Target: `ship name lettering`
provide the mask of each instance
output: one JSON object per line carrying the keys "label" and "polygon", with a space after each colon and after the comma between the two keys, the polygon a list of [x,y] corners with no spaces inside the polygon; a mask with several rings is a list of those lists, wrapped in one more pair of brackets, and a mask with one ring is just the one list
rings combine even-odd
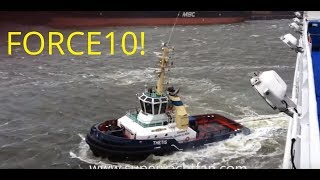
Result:
{"label": "ship name lettering", "polygon": [[182,15],[182,17],[186,17],[190,18],[191,17],[195,17],[195,12],[183,12]]}
{"label": "ship name lettering", "polygon": [[154,145],[156,145],[167,144],[167,140],[161,140],[157,141],[153,141]]}

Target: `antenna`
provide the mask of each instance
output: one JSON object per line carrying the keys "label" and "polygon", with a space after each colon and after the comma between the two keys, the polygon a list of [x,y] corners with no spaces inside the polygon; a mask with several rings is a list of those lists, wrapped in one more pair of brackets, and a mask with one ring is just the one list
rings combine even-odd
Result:
{"label": "antenna", "polygon": [[167,43],[168,45],[170,41],[173,33],[173,31],[177,22],[180,12],[181,11],[179,11],[176,18],[173,26],[171,30],[171,34],[170,32],[169,38]]}
{"label": "antenna", "polygon": [[[164,45],[169,45],[172,35],[178,19],[180,14],[180,11],[178,11],[178,13],[175,19],[175,21],[173,25],[170,33],[169,38],[167,42],[168,43],[161,43]],[[170,77],[168,75],[168,79],[167,84],[169,84]],[[173,48],[170,48],[170,50],[173,50]],[[173,64],[172,62],[171,67]],[[169,68],[168,71],[170,71]],[[169,65],[168,67],[170,68]],[[168,58],[170,58],[169,56]]]}

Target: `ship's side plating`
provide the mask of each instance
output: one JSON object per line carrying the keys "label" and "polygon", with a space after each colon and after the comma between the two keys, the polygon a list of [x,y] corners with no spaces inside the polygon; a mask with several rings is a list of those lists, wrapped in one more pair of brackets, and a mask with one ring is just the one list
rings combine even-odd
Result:
{"label": "ship's side plating", "polygon": [[320,108],[320,96],[320,35],[320,11],[315,12],[305,12],[303,17],[300,12],[296,12],[293,21],[289,26],[294,29],[300,37],[298,39],[290,33],[280,37],[285,44],[297,53],[296,64],[292,92],[292,99],[287,96],[287,85],[275,71],[271,70],[260,73],[254,73],[254,75],[250,80],[252,86],[261,96],[274,110],[278,110],[285,113],[290,117],[288,126],[286,143],[283,162],[283,168],[288,169],[320,169],[320,148],[319,125],[319,116],[318,111]]}
{"label": "ship's side plating", "polygon": [[[292,99],[297,105],[298,113],[294,113],[293,118],[290,118],[287,135],[287,138],[283,163],[283,168],[288,169],[296,168],[299,169],[320,168],[320,148],[319,125],[316,96],[316,92],[314,74],[320,72],[314,72],[312,57],[312,45],[308,36],[309,31],[308,29],[310,21],[308,16],[311,12],[306,12],[302,22],[303,30],[299,40],[299,46],[303,48],[303,52],[299,52],[297,55],[295,72],[292,93]],[[320,13],[318,13],[318,20],[320,20]]]}

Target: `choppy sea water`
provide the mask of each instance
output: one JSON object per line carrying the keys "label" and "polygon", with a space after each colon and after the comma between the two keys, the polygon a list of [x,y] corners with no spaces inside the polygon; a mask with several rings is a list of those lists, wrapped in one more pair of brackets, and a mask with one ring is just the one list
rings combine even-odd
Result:
{"label": "choppy sea water", "polygon": [[[190,114],[218,113],[239,121],[250,128],[253,133],[247,136],[240,135],[228,140],[211,144],[197,151],[178,152],[167,156],[151,156],[141,162],[125,162],[117,163],[94,157],[83,139],[91,126],[99,122],[124,115],[127,110],[139,106],[135,94],[143,91],[145,85],[156,85],[157,56],[160,51],[161,42],[168,40],[171,27],[111,27],[90,29],[80,31],[100,31],[103,35],[95,38],[102,41],[101,45],[94,48],[103,52],[101,56],[84,56],[59,55],[56,50],[50,57],[47,49],[39,56],[27,56],[21,47],[14,48],[11,56],[7,56],[7,45],[5,39],[8,31],[40,31],[45,35],[49,31],[58,31],[44,26],[27,26],[12,24],[1,25],[0,34],[0,168],[89,168],[89,165],[119,165],[171,167],[183,164],[187,167],[194,165],[219,167],[224,166],[244,166],[248,168],[281,168],[288,119],[285,115],[273,111],[251,87],[249,80],[253,72],[275,69],[288,85],[289,93],[292,86],[296,55],[278,40],[281,35],[290,32],[288,25],[291,20],[269,20],[267,21],[250,21],[235,24],[202,26],[176,26],[170,42],[176,48],[172,57],[174,64],[168,76],[170,84],[180,89],[180,95]],[[119,35],[127,31],[145,32],[145,56],[136,55],[130,56],[121,55]],[[107,52],[107,42],[104,36],[112,31],[116,32],[115,55],[110,57]],[[86,38],[74,38],[73,47],[85,50],[87,45]],[[30,48],[37,47],[38,39],[30,39]],[[66,35],[79,29],[59,30]]]}

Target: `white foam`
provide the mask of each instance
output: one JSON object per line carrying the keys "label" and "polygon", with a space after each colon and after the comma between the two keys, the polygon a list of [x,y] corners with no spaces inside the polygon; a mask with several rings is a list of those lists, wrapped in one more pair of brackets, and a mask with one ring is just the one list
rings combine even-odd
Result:
{"label": "white foam", "polygon": [[[177,86],[184,85],[188,84],[187,85],[185,88],[192,89],[194,92],[198,90],[201,90],[201,92],[208,93],[212,93],[212,92],[221,90],[221,86],[217,84],[212,82],[210,79],[206,78],[198,79],[194,79],[183,77],[177,77],[179,78],[174,78],[170,79],[170,83]],[[200,87],[202,88],[199,88]]]}
{"label": "white foam", "polygon": [[251,109],[252,108],[247,106],[245,107],[237,105],[234,107],[238,108],[242,113],[243,111],[244,116],[247,117],[255,117],[259,115],[254,111]]}
{"label": "white foam", "polygon": [[80,134],[77,135],[81,138],[81,140],[78,147],[74,153],[74,151],[70,151],[69,154],[71,158],[75,158],[80,160],[89,164],[102,166],[115,165],[121,165],[125,166],[127,164],[125,163],[115,163],[111,162],[107,159],[105,159],[97,158],[93,156],[88,144],[85,142],[85,138],[84,135]]}
{"label": "white foam", "polygon": [[203,40],[193,38],[192,40],[195,41],[202,42],[200,43],[207,44],[207,42]]}
{"label": "white foam", "polygon": [[[262,140],[267,139],[274,139],[270,131],[283,128],[285,123],[278,123],[282,121],[286,121],[286,117],[283,115],[261,115],[263,116],[252,117],[248,118],[253,121],[249,122],[247,117],[238,121],[246,121],[246,125],[252,130],[252,134],[246,136],[241,134],[227,140],[211,144],[207,146],[207,148],[198,151],[186,152],[179,152],[174,154],[170,156],[161,157],[160,163],[169,163],[186,162],[190,161],[194,164],[199,162],[204,163],[208,163],[215,166],[219,165],[220,166],[228,164],[232,164],[232,159],[239,159],[244,162],[248,158],[251,156],[260,156],[256,154],[262,148]],[[282,153],[282,149],[279,149],[275,152],[268,154],[270,157],[278,155]],[[250,168],[260,168],[255,166],[250,167],[250,164],[242,164]],[[258,122],[265,122],[263,123],[259,123],[259,125],[254,125]],[[260,167],[264,167],[262,163]]]}
{"label": "white foam", "polygon": [[272,66],[263,65],[259,66],[237,66],[239,65],[235,66],[230,65],[228,66],[216,66],[213,68],[218,69],[228,70],[243,69],[284,69],[295,68],[295,66],[276,65]]}
{"label": "white foam", "polygon": [[162,54],[161,52],[154,52],[152,53],[158,56]]}
{"label": "white foam", "polygon": [[[128,45],[128,47],[127,51],[131,52],[129,51],[132,50],[133,50],[134,46],[130,45]],[[136,46],[136,50],[142,50],[142,47],[140,46]]]}
{"label": "white foam", "polygon": [[147,68],[145,69],[134,69],[136,70],[121,69],[115,72],[102,75],[102,80],[106,80],[103,78],[111,79],[116,81],[115,84],[118,85],[130,85],[139,82],[147,82],[145,83],[152,82],[156,82],[155,75],[155,70],[158,70],[155,68]]}
{"label": "white foam", "polygon": [[0,127],[5,126],[9,124],[9,122],[7,122],[5,123],[0,125]]}

